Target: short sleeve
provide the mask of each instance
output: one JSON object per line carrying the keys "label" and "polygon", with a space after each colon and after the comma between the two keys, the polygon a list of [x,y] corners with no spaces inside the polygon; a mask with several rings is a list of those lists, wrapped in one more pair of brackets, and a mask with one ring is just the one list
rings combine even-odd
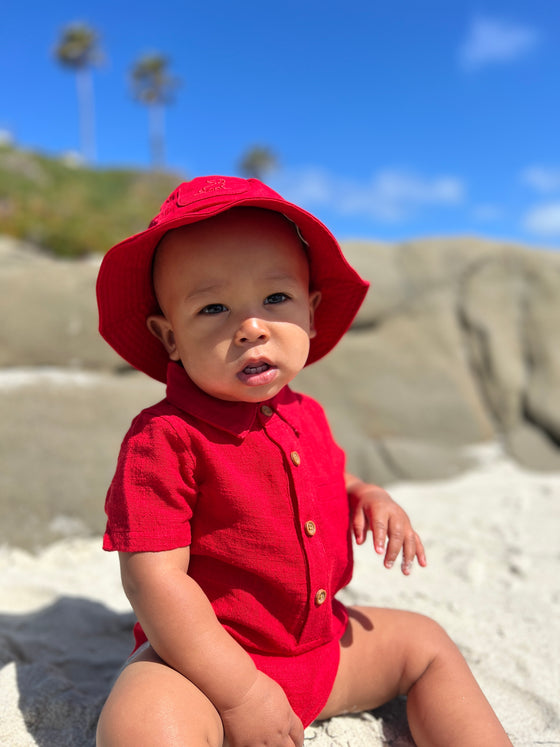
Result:
{"label": "short sleeve", "polygon": [[128,552],[163,551],[188,546],[191,542],[191,528],[190,524],[197,493],[193,475],[194,461],[188,442],[173,424],[172,418],[152,415],[146,410],[135,419],[122,444],[115,474],[107,494],[105,506],[107,525],[103,543],[103,549]]}

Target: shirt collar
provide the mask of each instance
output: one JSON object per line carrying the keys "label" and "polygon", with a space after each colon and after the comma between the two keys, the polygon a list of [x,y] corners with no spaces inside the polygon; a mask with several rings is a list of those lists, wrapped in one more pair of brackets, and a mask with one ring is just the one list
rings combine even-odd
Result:
{"label": "shirt collar", "polygon": [[[167,400],[172,404],[188,414],[244,440],[257,418],[257,414],[264,402],[254,403],[221,400],[206,393],[193,383],[181,365],[175,362],[170,362],[167,371]],[[276,396],[265,403],[276,412],[283,406],[291,403],[297,398],[286,385]]]}

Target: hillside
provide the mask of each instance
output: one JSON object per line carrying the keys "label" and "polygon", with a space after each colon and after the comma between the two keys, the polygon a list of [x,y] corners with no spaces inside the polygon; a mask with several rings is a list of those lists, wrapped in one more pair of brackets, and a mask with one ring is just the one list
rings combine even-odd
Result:
{"label": "hillside", "polygon": [[0,233],[24,240],[59,256],[78,257],[94,253],[103,253],[119,240],[146,227],[146,216],[156,215],[161,203],[161,196],[170,193],[181,177],[171,173],[156,173],[138,170],[86,168],[70,158],[56,158],[3,145],[0,148]]}

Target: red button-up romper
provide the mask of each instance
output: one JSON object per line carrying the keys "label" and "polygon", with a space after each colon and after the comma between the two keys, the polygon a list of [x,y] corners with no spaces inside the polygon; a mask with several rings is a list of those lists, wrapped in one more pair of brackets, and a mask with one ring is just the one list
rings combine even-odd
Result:
{"label": "red button-up romper", "polygon": [[[105,502],[108,519],[103,548],[127,552],[162,551],[190,545],[190,573],[207,595],[220,622],[251,656],[259,669],[275,679],[284,689],[294,709],[306,726],[316,717],[328,699],[339,663],[339,640],[347,625],[347,611],[333,596],[350,581],[352,569],[349,506],[344,483],[344,453],[334,442],[322,408],[313,399],[284,388],[275,398],[260,404],[229,402],[210,397],[193,384],[178,364],[169,365],[166,399],[138,414],[123,442],[116,471]],[[135,631],[136,647],[147,639],[138,624]]]}

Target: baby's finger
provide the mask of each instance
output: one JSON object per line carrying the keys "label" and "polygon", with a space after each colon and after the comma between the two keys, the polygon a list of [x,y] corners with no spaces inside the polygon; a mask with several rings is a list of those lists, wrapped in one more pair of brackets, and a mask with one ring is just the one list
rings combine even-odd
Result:
{"label": "baby's finger", "polygon": [[353,510],[352,523],[352,530],[357,543],[358,544],[362,544],[365,540],[367,530],[366,523],[366,518],[364,513],[361,508],[357,508]]}
{"label": "baby's finger", "polygon": [[374,520],[372,528],[374,547],[375,551],[379,554],[383,554],[387,538],[387,522],[379,518]]}
{"label": "baby's finger", "polygon": [[416,540],[416,555],[418,562],[421,567],[425,567],[427,564],[427,560],[425,550],[422,542],[418,534],[415,532]]}
{"label": "baby's finger", "polygon": [[409,534],[405,536],[403,547],[401,571],[404,575],[408,575],[411,573],[414,559],[416,557],[417,551],[416,533],[411,530]]}
{"label": "baby's finger", "polygon": [[292,740],[295,747],[303,747],[304,741],[304,729],[301,721],[294,713],[290,730],[290,736]]}
{"label": "baby's finger", "polygon": [[368,526],[372,531],[374,547],[375,551],[379,554],[383,554],[387,538],[388,526],[389,517],[386,510],[378,507],[375,509],[370,505],[366,507],[365,512]]}
{"label": "baby's finger", "polygon": [[403,546],[404,538],[404,533],[402,525],[399,523],[395,522],[391,524],[389,539],[385,556],[384,564],[386,568],[391,568],[394,564],[395,561]]}
{"label": "baby's finger", "polygon": [[424,548],[419,536],[415,531],[410,536],[406,537],[403,546],[403,550],[402,571],[405,575],[409,575],[412,569],[414,558],[416,557],[420,566],[425,567],[427,562]]}

